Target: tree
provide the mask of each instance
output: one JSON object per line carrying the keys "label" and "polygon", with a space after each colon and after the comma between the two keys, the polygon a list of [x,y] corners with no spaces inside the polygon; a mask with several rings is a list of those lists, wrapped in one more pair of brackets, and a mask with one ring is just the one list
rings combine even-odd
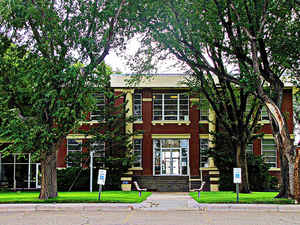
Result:
{"label": "tree", "polygon": [[0,116],[1,118],[0,131],[1,136],[7,138],[12,144],[5,148],[4,155],[13,152],[26,153],[32,153],[41,162],[42,176],[42,188],[40,198],[44,198],[44,196],[53,197],[57,195],[56,176],[56,151],[60,146],[65,135],[77,125],[75,122],[83,118],[82,112],[90,108],[90,87],[85,84],[89,81],[85,79],[78,79],[78,74],[80,74],[80,66],[75,65],[68,68],[58,74],[53,74],[49,69],[51,65],[44,59],[23,50],[21,55],[17,47],[12,46],[6,51],[1,64],[0,90],[1,94],[1,106]]}
{"label": "tree", "polygon": [[[299,6],[292,1],[252,1],[230,0],[222,1],[216,0],[208,1],[179,0],[175,1],[166,1],[163,6],[157,1],[151,1],[148,8],[139,15],[150,25],[144,28],[151,37],[146,36],[143,42],[154,49],[152,53],[165,52],[172,54],[191,68],[193,74],[199,77],[202,83],[206,82],[207,77],[217,77],[222,91],[227,83],[234,83],[242,90],[249,91],[260,99],[261,103],[266,106],[272,117],[273,134],[281,156],[282,182],[283,186],[280,196],[287,195],[288,191],[286,178],[289,171],[290,182],[289,187],[293,189],[293,170],[295,154],[284,117],[281,111],[282,98],[284,85],[280,78],[285,73],[299,74],[299,21]],[[270,93],[263,88],[267,82],[270,86]],[[235,118],[231,118],[233,127],[236,123]],[[289,170],[286,167],[285,159],[288,159]],[[212,109],[216,109],[212,103]]]}
{"label": "tree", "polygon": [[39,154],[42,172],[42,185],[40,195],[40,199],[52,198],[57,196],[56,177],[56,153],[63,139],[70,130],[76,126],[76,122],[82,118],[82,112],[89,110],[90,92],[89,88],[91,75],[109,52],[110,48],[117,46],[123,46],[124,40],[131,35],[128,23],[134,13],[135,8],[132,1],[119,0],[103,1],[77,0],[55,1],[27,1],[19,0],[13,1],[8,0],[0,2],[1,33],[8,35],[16,46],[24,46],[26,50],[25,59],[20,60],[20,66],[16,62],[16,58],[6,62],[9,67],[1,81],[2,93],[2,103],[1,118],[3,118],[1,136],[5,135],[14,142],[8,149],[19,151],[31,150]]}
{"label": "tree", "polygon": [[[128,124],[133,123],[135,119],[131,116],[128,116],[128,106],[127,108],[128,101],[126,98],[126,92],[116,93],[111,86],[110,77],[112,73],[110,68],[103,64],[102,64],[97,67],[96,77],[98,86],[94,88],[94,95],[98,96],[98,102],[101,106],[96,108],[97,111],[94,120],[96,120],[98,124],[89,126],[89,129],[84,133],[94,138],[88,139],[87,146],[89,150],[95,152],[95,157],[97,165],[103,168],[107,169],[108,181],[108,186],[112,189],[120,189],[120,179],[123,174],[127,172],[132,165],[134,160],[132,140],[133,136],[138,133],[127,129]],[[102,143],[104,147],[102,150],[102,155],[99,151],[99,144]]]}
{"label": "tree", "polygon": [[[243,181],[240,192],[250,193],[248,178],[246,155],[246,145],[256,137],[257,123],[260,114],[261,106],[253,94],[251,88],[239,88],[236,84],[231,82],[227,77],[246,79],[244,71],[229,71],[227,67],[229,58],[220,56],[224,55],[221,49],[216,49],[212,43],[216,42],[225,43],[226,39],[223,38],[220,33],[209,28],[205,21],[201,16],[201,4],[192,1],[188,1],[195,4],[187,4],[187,1],[168,1],[163,6],[157,1],[152,1],[151,6],[141,12],[142,21],[148,21],[140,25],[148,35],[145,35],[144,42],[145,52],[149,54],[149,49],[153,50],[152,54],[159,52],[165,52],[173,54],[180,60],[189,66],[191,78],[187,80],[186,84],[191,88],[191,92],[195,94],[202,93],[209,103],[215,112],[220,129],[224,131],[232,142],[232,149],[236,156],[236,165],[242,168],[242,175]],[[213,33],[208,36],[209,29]],[[215,18],[210,18],[212,22]],[[219,30],[219,26],[215,29]]]}

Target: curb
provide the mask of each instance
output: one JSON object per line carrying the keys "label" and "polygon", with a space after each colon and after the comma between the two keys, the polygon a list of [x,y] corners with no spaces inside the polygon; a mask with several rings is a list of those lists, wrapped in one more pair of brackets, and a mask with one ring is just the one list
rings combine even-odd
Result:
{"label": "curb", "polygon": [[140,208],[140,204],[122,204],[118,203],[114,204],[107,203],[109,204],[103,203],[92,203],[74,204],[63,203],[59,204],[0,204],[0,213],[7,212],[21,212],[19,211],[26,212],[57,211],[112,211],[128,211]]}
{"label": "curb", "polygon": [[122,211],[129,211],[133,210],[142,211],[199,211],[203,212],[210,211],[230,211],[265,212],[300,212],[300,205],[286,205],[264,204],[201,204],[199,203],[195,204],[191,207],[182,208],[157,206],[159,207],[151,207],[142,203],[130,204],[114,203],[84,203],[80,204],[74,203],[62,203],[60,204],[0,204],[0,213],[9,212],[35,212],[58,211]]}
{"label": "curb", "polygon": [[268,212],[300,212],[300,205],[289,205],[269,204],[200,204],[198,203],[196,207],[201,211],[242,211],[255,212],[259,211]]}

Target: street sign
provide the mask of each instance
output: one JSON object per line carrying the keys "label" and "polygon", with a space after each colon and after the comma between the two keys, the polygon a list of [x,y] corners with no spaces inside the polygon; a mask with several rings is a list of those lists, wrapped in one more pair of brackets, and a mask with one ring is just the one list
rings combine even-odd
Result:
{"label": "street sign", "polygon": [[234,168],[233,171],[233,182],[237,184],[242,183],[241,174],[241,168]]}
{"label": "street sign", "polygon": [[105,185],[106,175],[106,170],[103,170],[99,169],[98,176],[97,184],[101,185]]}

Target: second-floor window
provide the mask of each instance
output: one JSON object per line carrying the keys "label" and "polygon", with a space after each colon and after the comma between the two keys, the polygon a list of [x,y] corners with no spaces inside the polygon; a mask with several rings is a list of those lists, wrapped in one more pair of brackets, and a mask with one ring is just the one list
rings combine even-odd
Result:
{"label": "second-floor window", "polygon": [[205,97],[205,96],[201,94],[200,97],[200,109],[199,107],[200,115],[200,120],[203,121],[208,121],[209,117],[209,105],[208,101]]}
{"label": "second-floor window", "polygon": [[133,103],[134,108],[133,109],[134,117],[136,121],[142,121],[142,94],[140,93],[135,93],[134,96],[134,105]]}
{"label": "second-floor window", "polygon": [[94,120],[103,121],[104,119],[104,109],[105,103],[104,94],[102,93],[98,93],[94,94],[94,96],[96,100],[96,107],[95,111],[91,112],[90,116],[90,120]]}
{"label": "second-floor window", "polygon": [[185,120],[185,121],[189,120],[189,98],[188,96],[184,94],[172,93],[157,93],[153,94],[153,120]]}

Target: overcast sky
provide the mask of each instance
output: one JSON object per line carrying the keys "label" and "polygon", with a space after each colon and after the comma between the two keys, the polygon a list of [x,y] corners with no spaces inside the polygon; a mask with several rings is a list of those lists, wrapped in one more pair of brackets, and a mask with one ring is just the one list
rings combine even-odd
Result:
{"label": "overcast sky", "polygon": [[[112,67],[113,71],[119,71],[123,73],[134,73],[126,64],[126,59],[125,61],[124,57],[119,56],[116,52],[111,49],[109,53],[109,55],[107,55],[105,59],[105,63]],[[160,63],[157,67],[158,69],[158,73],[183,73],[183,70],[177,67],[171,66],[173,65],[175,61],[171,60],[165,60]],[[140,46],[140,42],[136,39],[138,38],[132,38],[128,43],[126,54],[127,55],[134,55]]]}

